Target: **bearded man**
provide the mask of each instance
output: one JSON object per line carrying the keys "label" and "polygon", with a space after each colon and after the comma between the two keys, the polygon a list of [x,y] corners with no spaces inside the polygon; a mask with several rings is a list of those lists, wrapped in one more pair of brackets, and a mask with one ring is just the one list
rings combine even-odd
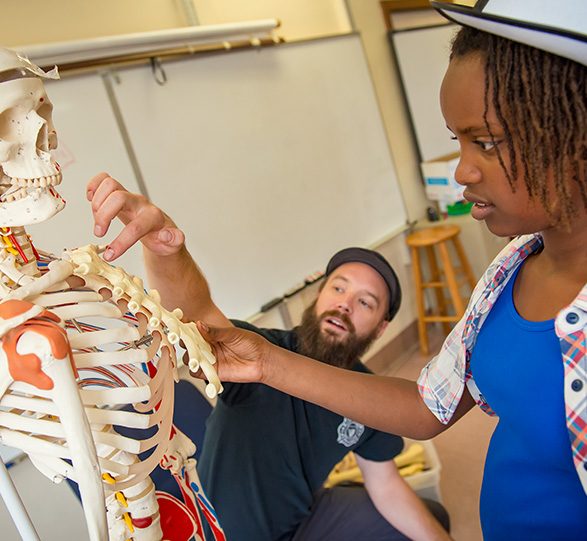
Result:
{"label": "bearded man", "polygon": [[[421,500],[398,473],[393,458],[403,449],[403,440],[399,437],[374,430],[317,406],[258,383],[226,383],[209,418],[198,464],[200,479],[229,541],[359,541],[407,539],[448,540],[448,515],[438,502]],[[88,189],[98,236],[104,235],[115,216],[127,225],[103,255],[112,261],[138,240],[142,240],[144,259],[150,285],[160,292],[163,304],[181,307],[186,318],[221,326],[232,324],[258,333],[277,345],[342,368],[364,372],[370,371],[359,359],[384,330],[400,308],[401,290],[395,273],[387,261],[377,252],[360,248],[348,248],[335,254],[328,264],[324,281],[314,302],[305,310],[300,326],[292,330],[262,329],[241,321],[229,321],[213,301],[205,278],[185,247],[183,234],[168,216],[142,196],[130,193],[105,173],[89,181]],[[364,478],[364,485],[322,487],[331,470],[349,451],[353,451]]]}

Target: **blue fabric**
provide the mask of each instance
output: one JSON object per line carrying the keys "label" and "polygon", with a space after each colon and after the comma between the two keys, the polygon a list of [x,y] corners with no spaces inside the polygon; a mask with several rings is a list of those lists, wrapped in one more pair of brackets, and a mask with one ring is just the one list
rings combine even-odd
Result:
{"label": "blue fabric", "polygon": [[563,390],[563,367],[560,361],[560,343],[554,331],[554,320],[535,322],[526,321],[517,313],[513,300],[513,285],[517,274],[517,270],[499,298],[481,330],[471,357],[471,367],[474,379],[485,400],[500,418],[492,438],[486,460],[480,507],[481,520],[485,541],[530,540],[554,541],[585,538],[587,530],[587,498],[574,468],[566,423]]}

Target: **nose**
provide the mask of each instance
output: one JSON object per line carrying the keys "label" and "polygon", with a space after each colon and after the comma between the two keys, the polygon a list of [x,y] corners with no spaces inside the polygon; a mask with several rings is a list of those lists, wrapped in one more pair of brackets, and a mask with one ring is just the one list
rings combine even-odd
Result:
{"label": "nose", "polygon": [[464,186],[480,182],[482,178],[481,172],[475,163],[467,153],[462,152],[454,174],[457,183]]}
{"label": "nose", "polygon": [[351,300],[348,295],[342,295],[338,300],[337,304],[337,308],[340,312],[350,314],[352,310],[352,305]]}

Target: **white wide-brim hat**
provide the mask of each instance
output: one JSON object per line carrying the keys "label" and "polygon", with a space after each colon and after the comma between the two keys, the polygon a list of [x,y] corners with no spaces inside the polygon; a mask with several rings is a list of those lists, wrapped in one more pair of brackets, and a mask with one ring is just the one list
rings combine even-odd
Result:
{"label": "white wide-brim hat", "polygon": [[587,66],[587,0],[478,0],[473,7],[432,0],[431,5],[448,19],[459,24],[472,27],[550,52],[557,55],[568,58]]}

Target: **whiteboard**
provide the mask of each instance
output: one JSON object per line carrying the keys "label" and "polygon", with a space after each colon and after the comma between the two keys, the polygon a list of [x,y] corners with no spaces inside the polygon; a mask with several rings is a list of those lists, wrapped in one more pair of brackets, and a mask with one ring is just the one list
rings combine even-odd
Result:
{"label": "whiteboard", "polygon": [[187,235],[187,245],[208,278],[215,302],[230,317],[246,318],[256,313],[264,303],[282,294],[310,274],[323,269],[332,254],[343,247],[372,245],[406,223],[406,213],[359,35],[348,35],[204,57],[192,57],[162,63],[168,82],[161,87],[153,79],[150,66],[120,67],[114,91],[151,200],[171,215]]}
{"label": "whiteboard", "polygon": [[[112,230],[103,241],[93,236],[93,220],[90,205],[85,196],[87,182],[96,174],[105,171],[125,179],[128,189],[136,192],[138,188],[101,76],[96,72],[90,72],[80,76],[66,77],[57,81],[45,81],[44,86],[54,107],[53,118],[59,141],[54,157],[60,165],[63,173],[63,182],[57,189],[66,202],[65,209],[48,221],[41,224],[27,226],[27,230],[37,248],[60,255],[64,249],[69,249],[92,243],[107,244],[122,227],[119,223],[113,225]],[[146,278],[141,258],[141,250],[138,246],[114,263],[128,272]]]}
{"label": "whiteboard", "polygon": [[450,154],[459,150],[458,142],[451,140],[451,135],[447,128],[441,112],[439,98],[441,84],[449,62],[450,44],[458,25],[452,24],[389,32],[395,54],[422,161],[426,161]]}

